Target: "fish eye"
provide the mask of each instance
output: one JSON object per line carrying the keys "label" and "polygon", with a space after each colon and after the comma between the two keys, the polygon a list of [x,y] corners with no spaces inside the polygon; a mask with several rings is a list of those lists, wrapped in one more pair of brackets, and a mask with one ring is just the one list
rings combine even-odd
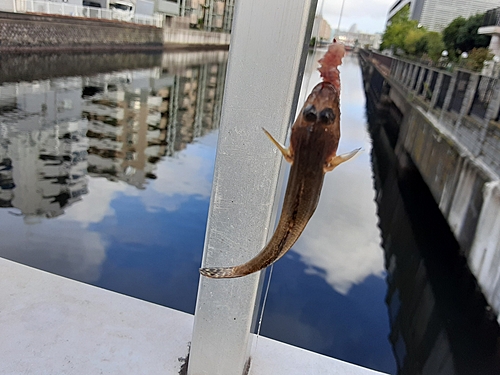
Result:
{"label": "fish eye", "polygon": [[332,109],[330,108],[326,108],[319,113],[319,118],[321,122],[326,123],[331,123],[335,121],[336,116]]}
{"label": "fish eye", "polygon": [[305,119],[308,121],[313,122],[311,121],[316,121],[317,117],[317,113],[316,109],[314,105],[309,105],[305,107],[302,113]]}

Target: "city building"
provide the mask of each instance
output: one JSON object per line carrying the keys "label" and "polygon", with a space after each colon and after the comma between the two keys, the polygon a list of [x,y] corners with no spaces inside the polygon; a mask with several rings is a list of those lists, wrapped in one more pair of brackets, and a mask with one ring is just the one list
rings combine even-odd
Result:
{"label": "city building", "polygon": [[234,10],[235,0],[182,0],[180,6],[179,13],[180,19],[175,22],[179,23],[183,23],[192,28],[199,28],[208,31],[216,31],[231,32]]}
{"label": "city building", "polygon": [[407,0],[398,0],[390,7],[387,18],[388,23],[394,15],[404,7],[409,4],[410,8],[410,19],[415,20],[430,31],[442,31],[451,21],[460,16],[467,18],[478,13],[483,13],[492,8],[498,5],[498,0]]}
{"label": "city building", "polygon": [[357,29],[356,25],[352,25],[348,31],[337,30],[335,33],[335,37],[349,48],[354,48],[358,47],[378,49],[380,45],[381,41],[381,34],[372,34],[360,32]]}
{"label": "city building", "polygon": [[332,38],[332,29],[328,22],[320,15],[316,15],[315,20],[313,25],[312,36],[312,37],[316,38],[319,42],[331,42]]}

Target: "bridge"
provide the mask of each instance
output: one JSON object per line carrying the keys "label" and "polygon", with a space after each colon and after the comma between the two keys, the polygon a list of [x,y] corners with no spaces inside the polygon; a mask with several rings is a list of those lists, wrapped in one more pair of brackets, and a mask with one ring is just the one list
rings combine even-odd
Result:
{"label": "bridge", "polygon": [[456,238],[472,272],[499,321],[500,305],[500,108],[500,80],[457,68],[452,72],[418,63],[362,50],[359,54],[367,100],[377,110],[383,109],[393,120],[394,126],[387,126],[383,129],[398,158],[401,176],[409,166],[415,166],[427,185]]}

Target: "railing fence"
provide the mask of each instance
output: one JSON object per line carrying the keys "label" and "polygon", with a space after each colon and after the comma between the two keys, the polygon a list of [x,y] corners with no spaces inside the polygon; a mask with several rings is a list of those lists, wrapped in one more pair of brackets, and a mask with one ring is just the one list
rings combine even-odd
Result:
{"label": "railing fence", "polygon": [[500,174],[500,79],[479,74],[461,69],[457,69],[452,73],[448,71],[418,63],[362,50],[360,54],[361,59],[370,60],[389,73],[372,74],[370,87],[373,91],[379,93],[385,80],[389,80],[391,85],[396,84],[402,87],[416,99],[419,105],[439,118],[440,124],[448,129],[472,154],[481,159],[495,171]]}
{"label": "railing fence", "polygon": [[78,17],[113,20],[118,20],[126,22],[155,26],[161,28],[163,25],[163,19],[161,15],[148,16],[137,14],[125,18],[121,15],[116,13],[109,9],[85,6],[41,0],[15,0],[16,4],[15,11],[20,13],[24,13],[28,12],[35,13],[51,14]]}

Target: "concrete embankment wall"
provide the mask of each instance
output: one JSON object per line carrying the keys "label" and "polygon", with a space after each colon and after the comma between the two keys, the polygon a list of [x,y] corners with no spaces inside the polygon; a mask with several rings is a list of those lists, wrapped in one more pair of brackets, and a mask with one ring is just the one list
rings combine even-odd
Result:
{"label": "concrete embankment wall", "polygon": [[[500,143],[496,137],[498,122],[491,120],[497,118],[499,112],[487,111],[483,121],[470,114],[471,103],[477,96],[456,84],[452,77],[446,88],[441,85],[445,73],[437,72],[433,85],[424,86],[424,78],[420,78],[415,68],[405,67],[407,73],[403,75],[399,60],[388,61],[384,56],[372,56],[363,52],[360,56],[367,99],[391,112],[399,125],[398,129],[389,129],[388,133],[393,136],[393,144],[403,171],[410,158],[429,188],[460,245],[462,251],[486,298],[500,321],[500,187],[497,169]],[[463,103],[453,112],[453,100],[458,97],[457,90],[462,91]],[[493,102],[488,105],[489,110],[497,105],[496,97],[492,96]],[[424,77],[434,75],[421,70]],[[470,87],[477,88],[477,79],[472,77],[476,84]],[[475,124],[472,132],[471,126],[463,124]],[[419,80],[423,88],[418,87]]]}
{"label": "concrete embankment wall", "polygon": [[166,27],[163,33],[164,42],[166,47],[187,46],[198,47],[202,46],[227,47],[230,41],[230,34],[226,33],[210,32],[196,30],[172,28]]}
{"label": "concrete embankment wall", "polygon": [[72,51],[102,50],[100,51],[135,49],[163,49],[163,29],[155,27],[109,20],[80,18],[63,16],[0,12],[0,51],[5,52]]}

